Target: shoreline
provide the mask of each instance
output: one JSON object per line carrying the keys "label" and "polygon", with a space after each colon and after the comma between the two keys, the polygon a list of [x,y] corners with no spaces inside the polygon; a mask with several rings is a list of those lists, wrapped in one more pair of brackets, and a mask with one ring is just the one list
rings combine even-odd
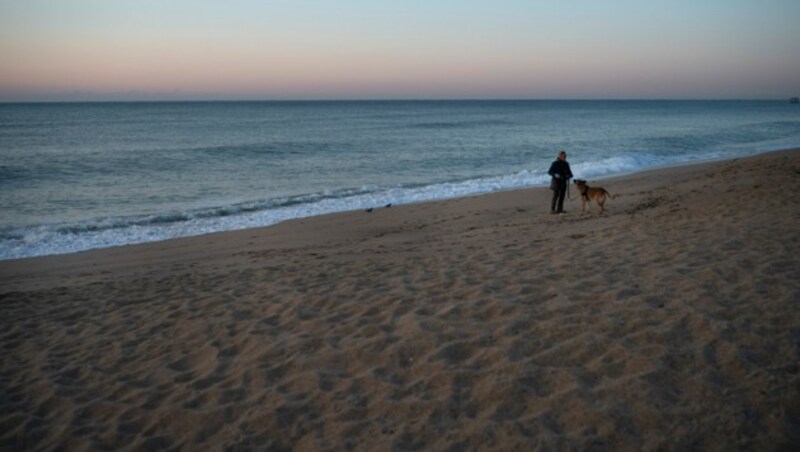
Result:
{"label": "shoreline", "polygon": [[[222,231],[209,232],[193,235],[189,235],[156,240],[93,248],[84,250],[42,255],[0,259],[0,264],[7,262],[12,262],[29,259],[63,256],[116,248],[151,244],[211,235],[245,231],[273,227],[282,223],[340,214],[346,214],[366,210],[360,209],[337,211],[287,219],[263,226],[247,227]],[[783,148],[771,150],[764,150],[738,157],[726,157],[703,159],[692,161],[676,163],[669,163],[629,172],[625,172],[587,179],[591,182],[600,182],[633,176],[645,172],[666,170],[688,166],[716,163],[743,158],[753,158],[760,155],[790,151],[799,148]],[[456,199],[478,197],[513,191],[546,188],[548,184],[538,184],[521,187],[515,187],[485,192],[481,192],[453,197],[419,201],[402,204],[394,204],[395,207],[406,206],[429,203],[446,202]],[[380,206],[374,206],[373,209],[380,209]],[[578,178],[586,178],[582,176]]]}
{"label": "shoreline", "polygon": [[0,341],[4,394],[0,419],[0,446],[12,449],[87,448],[257,448],[334,450],[349,449],[648,449],[793,449],[800,446],[800,322],[796,313],[800,287],[800,198],[800,148],[746,157],[638,172],[596,182],[614,194],[602,216],[595,208],[585,216],[574,193],[563,216],[549,215],[550,189],[540,187],[292,220],[266,227],[60,255],[0,261]]}

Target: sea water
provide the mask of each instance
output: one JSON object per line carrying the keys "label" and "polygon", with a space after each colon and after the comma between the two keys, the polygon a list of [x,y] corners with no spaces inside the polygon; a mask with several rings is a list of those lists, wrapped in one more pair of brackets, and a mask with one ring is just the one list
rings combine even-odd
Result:
{"label": "sea water", "polygon": [[594,179],[666,165],[742,156],[800,145],[800,107],[777,101],[333,101],[329,102],[203,102],[0,104],[0,259],[64,253],[275,224],[285,220],[334,212],[428,201],[547,184],[546,171],[559,150],[566,150],[576,178]]}

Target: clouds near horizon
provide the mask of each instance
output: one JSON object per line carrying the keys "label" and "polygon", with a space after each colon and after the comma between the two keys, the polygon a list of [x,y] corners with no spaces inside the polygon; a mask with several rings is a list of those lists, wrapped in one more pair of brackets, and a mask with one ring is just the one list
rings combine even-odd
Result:
{"label": "clouds near horizon", "polygon": [[800,93],[800,2],[777,0],[757,1],[729,0],[655,2],[578,0],[566,2],[481,1],[395,2],[343,0],[334,2],[304,0],[290,1],[102,1],[6,0],[0,3],[0,101],[54,100],[267,99],[586,98],[783,98]]}

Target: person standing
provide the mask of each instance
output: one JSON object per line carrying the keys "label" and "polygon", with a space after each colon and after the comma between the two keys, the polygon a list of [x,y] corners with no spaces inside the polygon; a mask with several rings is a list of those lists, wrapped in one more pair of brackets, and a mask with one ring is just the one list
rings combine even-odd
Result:
{"label": "person standing", "polygon": [[567,155],[565,151],[560,151],[555,161],[552,163],[548,173],[552,178],[550,188],[554,191],[551,206],[551,214],[557,214],[564,213],[563,206],[565,195],[566,197],[567,186],[569,179],[573,177],[569,164],[566,159]]}

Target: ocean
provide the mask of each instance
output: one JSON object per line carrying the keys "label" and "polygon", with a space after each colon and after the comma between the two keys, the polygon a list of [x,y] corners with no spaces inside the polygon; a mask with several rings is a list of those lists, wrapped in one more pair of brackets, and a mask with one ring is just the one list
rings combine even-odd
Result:
{"label": "ocean", "polygon": [[56,254],[269,225],[290,219],[328,213],[419,202],[548,184],[547,168],[559,150],[566,150],[575,176],[590,180],[662,166],[751,155],[771,150],[800,146],[800,107],[783,101],[320,101],[316,102],[201,102],[0,104],[0,260]]}

